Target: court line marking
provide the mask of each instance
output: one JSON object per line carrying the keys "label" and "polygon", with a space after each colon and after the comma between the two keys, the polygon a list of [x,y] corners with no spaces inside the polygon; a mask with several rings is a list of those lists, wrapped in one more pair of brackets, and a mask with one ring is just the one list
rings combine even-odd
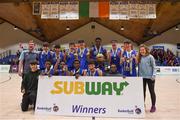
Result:
{"label": "court line marking", "polygon": [[180,78],[179,80],[177,77],[176,82],[180,84]]}
{"label": "court line marking", "polygon": [[0,83],[1,84],[5,83],[11,80],[11,76],[9,76],[9,79],[1,82]]}

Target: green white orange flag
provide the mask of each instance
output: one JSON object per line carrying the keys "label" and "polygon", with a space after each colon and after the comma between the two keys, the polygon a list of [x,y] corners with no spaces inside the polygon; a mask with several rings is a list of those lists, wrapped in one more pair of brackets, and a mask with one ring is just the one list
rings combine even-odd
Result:
{"label": "green white orange flag", "polygon": [[109,16],[109,1],[104,1],[94,2],[84,1],[80,1],[79,6],[79,13],[80,17],[90,17],[94,18],[99,17],[108,18]]}

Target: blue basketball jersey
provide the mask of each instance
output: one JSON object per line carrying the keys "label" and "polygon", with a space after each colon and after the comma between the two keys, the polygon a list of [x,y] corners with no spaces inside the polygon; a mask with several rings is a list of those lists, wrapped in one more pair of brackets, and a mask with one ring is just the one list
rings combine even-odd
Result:
{"label": "blue basketball jersey", "polygon": [[54,69],[50,69],[50,71],[49,71],[46,69],[42,70],[41,69],[41,73],[44,75],[50,75],[50,76],[54,75]]}
{"label": "blue basketball jersey", "polygon": [[49,51],[47,52],[43,51],[39,53],[39,66],[40,70],[44,70],[45,68],[45,63],[46,61],[51,59],[51,52]]}
{"label": "blue basketball jersey", "polygon": [[68,67],[68,70],[71,71],[74,67],[73,68],[73,63],[75,59],[74,53],[73,52],[69,52],[69,54],[68,54],[66,59],[67,59],[66,63]]}
{"label": "blue basketball jersey", "polygon": [[101,46],[100,45],[99,51],[96,46],[93,46],[91,50],[92,51],[91,55],[92,59],[96,60],[96,56],[99,54],[105,54],[106,53],[106,49]]}
{"label": "blue basketball jersey", "polygon": [[53,67],[56,63],[58,57],[60,59],[60,61],[64,61],[64,54],[61,52],[60,51],[58,56],[57,56],[55,52],[54,52],[52,56],[52,61]]}
{"label": "blue basketball jersey", "polygon": [[58,75],[61,76],[67,76],[67,72],[62,71],[62,69],[59,69],[58,71]]}
{"label": "blue basketball jersey", "polygon": [[121,49],[119,48],[117,48],[116,51],[113,51],[111,48],[110,53],[110,60],[111,60],[110,64],[115,64],[119,73],[122,73],[122,69],[120,63],[121,55],[120,57]]}
{"label": "blue basketball jersey", "polygon": [[70,71],[74,74],[73,75],[74,77],[77,73],[78,74],[82,76],[83,76],[83,69],[81,68],[77,69],[79,70],[74,69]]}
{"label": "blue basketball jersey", "polygon": [[123,70],[123,75],[126,76],[137,76],[136,67],[136,62],[134,58],[132,57],[135,56],[136,56],[136,51],[134,50],[129,51],[131,52],[124,51],[122,56],[126,59],[125,60],[122,64]]}
{"label": "blue basketball jersey", "polygon": [[82,49],[84,50],[78,49],[77,54],[78,52],[78,58],[80,62],[80,68],[83,69],[88,69],[88,62],[87,58],[88,50],[87,48]]}
{"label": "blue basketball jersey", "polygon": [[87,71],[87,76],[99,76],[98,70],[95,70],[94,74],[93,72],[92,74],[90,70]]}
{"label": "blue basketball jersey", "polygon": [[103,63],[101,64],[96,64],[96,68],[98,68],[103,72],[105,72],[105,64]]}

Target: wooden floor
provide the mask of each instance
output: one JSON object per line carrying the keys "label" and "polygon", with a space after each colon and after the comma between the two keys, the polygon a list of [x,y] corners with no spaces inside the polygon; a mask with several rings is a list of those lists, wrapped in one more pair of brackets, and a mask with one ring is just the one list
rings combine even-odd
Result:
{"label": "wooden floor", "polygon": [[[21,112],[20,108],[21,98],[22,94],[20,92],[20,88],[21,78],[16,75],[17,74],[12,74],[0,73],[0,119],[3,120],[36,120],[34,119],[41,120],[90,120],[93,118],[83,117],[73,117],[53,116],[40,116],[34,115],[34,113],[32,110],[28,112]],[[149,110],[151,106],[151,102],[149,96],[149,91],[147,91],[146,108],[146,116],[143,120],[180,120],[180,75],[178,76],[157,76],[156,83],[157,106],[157,111],[154,113],[150,113]],[[133,119],[121,118],[96,118],[96,120],[123,120],[128,119],[126,120],[131,120]]]}

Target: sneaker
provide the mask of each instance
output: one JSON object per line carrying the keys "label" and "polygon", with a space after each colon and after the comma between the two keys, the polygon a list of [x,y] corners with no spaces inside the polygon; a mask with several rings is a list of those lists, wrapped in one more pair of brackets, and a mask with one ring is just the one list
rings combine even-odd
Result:
{"label": "sneaker", "polygon": [[150,112],[152,113],[156,111],[156,107],[154,106],[152,106]]}
{"label": "sneaker", "polygon": [[34,105],[32,104],[28,106],[30,107],[28,108],[33,109],[34,107]]}

